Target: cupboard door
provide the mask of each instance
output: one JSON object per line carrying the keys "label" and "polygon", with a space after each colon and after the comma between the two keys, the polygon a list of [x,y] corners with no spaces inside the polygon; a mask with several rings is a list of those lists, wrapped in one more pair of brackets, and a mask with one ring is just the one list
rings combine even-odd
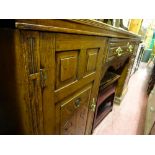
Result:
{"label": "cupboard door", "polygon": [[[101,67],[103,62],[105,59],[105,55],[104,53],[106,48],[105,43],[108,41],[102,37],[91,36],[79,35],[69,34],[57,33],[55,36],[55,60],[56,64],[55,79],[56,80],[54,96],[55,103],[57,106],[56,111],[56,120],[57,134],[92,134],[92,127],[94,115],[95,105],[99,87]],[[74,93],[92,82],[92,86],[90,96],[90,105],[86,100],[86,104],[88,104],[89,110],[87,106],[87,117],[86,121],[79,121],[75,123],[79,117],[81,119],[80,115],[83,108],[76,108],[73,106],[74,101],[64,104],[60,102],[70,96]],[[67,109],[67,116],[65,113],[67,108],[71,109],[68,113]],[[66,129],[67,127],[67,131],[63,130],[64,125]],[[62,119],[66,117],[66,121]],[[80,129],[83,125],[84,129]],[[80,123],[85,123],[81,126]],[[85,119],[86,115],[84,118]]]}
{"label": "cupboard door", "polygon": [[26,109],[25,109],[27,117],[29,118],[27,122],[31,129],[31,133],[27,133],[30,134],[55,134],[55,115],[54,94],[53,95],[54,87],[54,75],[53,77],[55,64],[54,61],[55,57],[54,50],[54,43],[55,39],[54,34],[42,32],[22,31],[21,32],[21,41],[22,45],[23,53],[25,56],[25,70],[26,68],[28,83],[27,81],[28,88],[27,92],[27,96],[25,97],[27,101]]}
{"label": "cupboard door", "polygon": [[90,85],[84,88],[80,91],[71,96],[67,99],[58,104],[56,108],[57,118],[57,128],[58,134],[67,135],[81,135],[85,134],[87,118],[88,109],[90,100],[90,97],[92,85]]}
{"label": "cupboard door", "polygon": [[40,64],[39,45],[39,33],[37,32],[25,31],[21,31],[21,37],[23,53],[25,56],[25,68],[27,72],[28,85],[28,89],[27,96],[25,97],[27,101],[27,108],[25,109],[29,118],[29,122],[28,122],[31,129],[31,133],[26,133],[29,134],[42,134],[43,132],[43,126],[42,107],[42,99],[40,83],[41,82],[40,75]]}

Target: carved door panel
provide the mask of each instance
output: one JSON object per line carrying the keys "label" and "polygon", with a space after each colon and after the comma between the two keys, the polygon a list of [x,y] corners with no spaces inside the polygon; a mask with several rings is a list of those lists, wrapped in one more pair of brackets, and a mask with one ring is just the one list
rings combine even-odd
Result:
{"label": "carved door panel", "polygon": [[75,135],[79,134],[81,135],[85,134],[87,119],[88,108],[89,108],[90,97],[92,85],[89,85],[78,92],[71,96],[67,99],[58,104],[56,108],[57,120],[57,129],[58,133],[56,134],[71,135]]}
{"label": "carved door panel", "polygon": [[21,31],[21,35],[22,43],[23,53],[25,56],[25,65],[27,73],[28,78],[28,97],[27,95],[28,100],[27,105],[27,109],[25,109],[29,112],[27,114],[29,118],[29,124],[31,129],[31,133],[28,134],[41,134],[43,131],[43,126],[42,107],[42,99],[40,83],[41,83],[40,76],[40,64],[39,45],[39,33],[37,32]]}
{"label": "carved door panel", "polygon": [[24,58],[25,56],[25,69],[27,73],[27,90],[25,90],[26,94],[27,94],[25,97],[27,101],[26,104],[25,115],[26,115],[28,119],[27,124],[31,130],[29,134],[54,134],[55,132],[55,125],[52,123],[48,123],[50,122],[54,122],[55,118],[55,113],[54,109],[55,109],[53,98],[53,94],[51,90],[54,90],[54,79],[53,75],[54,67],[54,54],[54,34],[38,32],[26,31],[21,31],[21,42]]}

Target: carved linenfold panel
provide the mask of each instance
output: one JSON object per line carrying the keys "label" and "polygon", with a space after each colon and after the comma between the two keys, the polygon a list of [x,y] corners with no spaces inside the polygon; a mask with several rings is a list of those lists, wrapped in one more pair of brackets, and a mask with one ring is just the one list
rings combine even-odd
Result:
{"label": "carved linenfold panel", "polygon": [[30,88],[29,94],[30,100],[30,105],[31,109],[30,107],[31,112],[32,122],[33,131],[35,134],[39,134],[39,118],[40,120],[39,111],[39,96],[40,98],[39,94],[40,95],[39,93],[38,80],[34,80],[30,81],[30,86],[29,84]]}
{"label": "carved linenfold panel", "polygon": [[96,69],[97,60],[98,54],[99,49],[87,49],[86,54],[86,72],[85,70],[86,74],[88,74],[95,71]]}
{"label": "carved linenfold panel", "polygon": [[29,119],[31,123],[31,126],[33,134],[41,134],[43,129],[43,125],[42,108],[42,97],[41,93],[40,76],[40,65],[39,46],[39,37],[38,33],[34,32],[30,32],[24,31],[22,33],[22,39],[24,52],[26,55],[26,69],[28,74],[29,84],[29,103],[27,103],[27,107],[29,116]]}
{"label": "carved linenfold panel", "polygon": [[[60,110],[58,112],[57,110],[57,114],[59,115],[60,122],[59,123],[60,130],[60,134],[75,134],[73,135],[80,134],[85,134],[85,130],[86,126],[88,109],[89,105],[91,90],[91,86],[89,85],[90,86],[83,89],[79,92],[76,93],[76,94],[64,101],[63,101],[56,106],[59,107],[60,105],[60,108],[56,108]],[[78,105],[77,103],[78,101]]]}
{"label": "carved linenfold panel", "polygon": [[30,74],[32,74],[37,73],[39,69],[38,68],[38,64],[37,59],[38,59],[37,55],[36,51],[37,52],[35,49],[36,39],[33,37],[28,38],[29,42],[28,42],[30,49],[29,47],[28,54],[28,58],[29,70]]}
{"label": "carved linenfold panel", "polygon": [[56,55],[56,89],[60,88],[60,87],[64,86],[73,82],[77,79],[77,75],[78,71],[77,72],[78,66],[77,67],[79,59],[78,56],[78,51],[66,51],[64,52],[57,52]]}

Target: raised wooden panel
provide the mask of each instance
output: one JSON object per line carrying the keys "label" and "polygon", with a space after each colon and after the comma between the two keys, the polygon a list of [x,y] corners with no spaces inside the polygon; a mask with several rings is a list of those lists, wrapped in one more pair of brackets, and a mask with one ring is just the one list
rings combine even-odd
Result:
{"label": "raised wooden panel", "polygon": [[56,89],[57,89],[64,86],[69,84],[75,81],[76,81],[77,77],[77,71],[78,73],[77,68],[78,66],[77,65],[79,60],[78,59],[78,51],[67,51],[63,52],[57,52],[56,55]]}
{"label": "raised wooden panel", "polygon": [[93,86],[89,85],[78,92],[74,94],[67,99],[57,104],[57,121],[56,119],[57,125],[57,130],[59,134],[71,135],[72,134],[76,135],[77,134],[81,134],[81,135],[85,134],[85,130],[86,126],[88,109],[90,99],[91,89],[91,87]]}
{"label": "raised wooden panel", "polygon": [[87,60],[87,67],[86,71],[88,72],[92,72],[95,71],[96,67],[96,63],[97,59],[98,49],[88,49],[87,52],[88,59]]}
{"label": "raised wooden panel", "polygon": [[60,72],[61,79],[60,77],[61,82],[62,81],[64,81],[76,76],[77,61],[77,57],[68,57],[66,58],[62,58],[60,61],[61,66],[60,64],[61,67]]}

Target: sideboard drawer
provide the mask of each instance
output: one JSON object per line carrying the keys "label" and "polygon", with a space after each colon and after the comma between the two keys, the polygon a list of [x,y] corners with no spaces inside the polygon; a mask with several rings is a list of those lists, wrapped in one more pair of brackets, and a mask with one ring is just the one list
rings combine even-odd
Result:
{"label": "sideboard drawer", "polygon": [[109,50],[108,57],[116,56],[120,56],[125,53],[128,52],[128,47],[126,46],[121,46],[117,47],[110,47]]}
{"label": "sideboard drawer", "polygon": [[113,40],[115,39],[111,39],[109,40],[108,53],[108,58],[111,57],[116,56],[120,56],[127,53],[132,53],[134,48],[134,44],[133,42],[126,39],[117,39]]}

